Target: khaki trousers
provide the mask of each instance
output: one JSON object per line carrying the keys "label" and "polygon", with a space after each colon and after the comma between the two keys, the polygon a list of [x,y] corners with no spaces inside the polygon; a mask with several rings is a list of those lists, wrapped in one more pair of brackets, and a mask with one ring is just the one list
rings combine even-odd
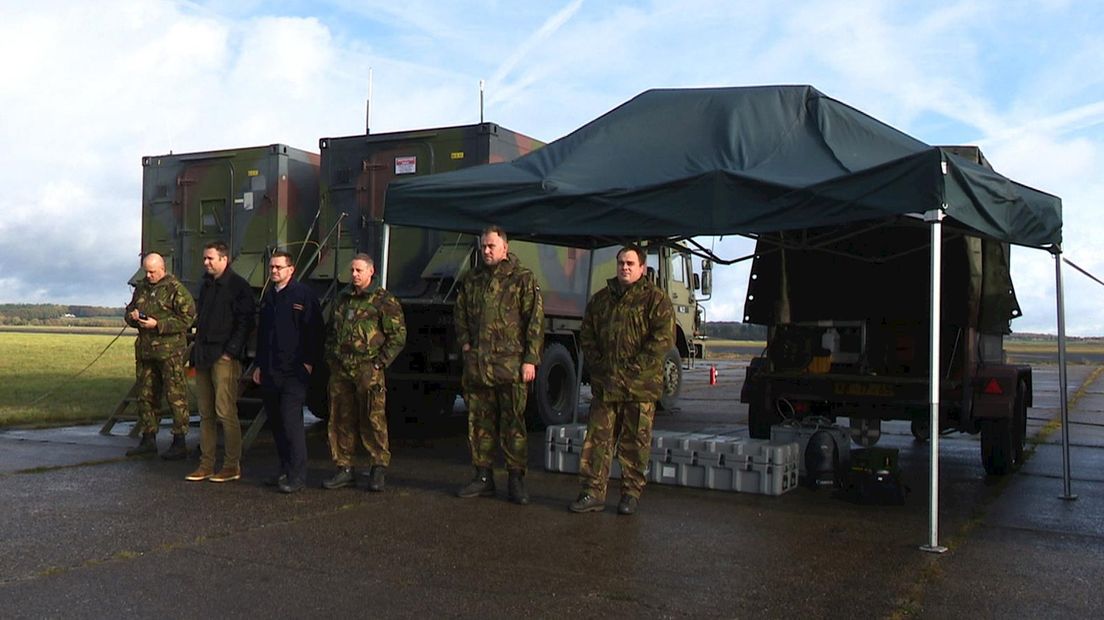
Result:
{"label": "khaki trousers", "polygon": [[219,358],[210,370],[196,369],[196,396],[201,419],[200,424],[201,467],[213,469],[217,442],[218,423],[223,427],[225,453],[223,467],[235,468],[240,465],[242,439],[237,407],[238,389],[242,370],[240,360]]}

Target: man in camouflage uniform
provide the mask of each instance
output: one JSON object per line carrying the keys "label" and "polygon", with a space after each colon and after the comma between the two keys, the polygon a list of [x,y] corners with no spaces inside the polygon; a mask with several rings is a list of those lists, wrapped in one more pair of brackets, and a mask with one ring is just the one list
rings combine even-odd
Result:
{"label": "man in camouflage uniform", "polygon": [[156,434],[159,424],[159,403],[163,394],[172,414],[172,446],[166,455],[179,454],[184,446],[189,421],[184,364],[187,347],[186,335],[196,315],[194,300],[184,286],[172,274],[167,274],[163,257],[154,252],[144,257],[142,264],[147,277],[136,286],[131,302],[127,306],[124,318],[127,324],[138,329],[135,347],[137,395],[139,406],[138,428],[142,435],[139,445],[127,451],[127,456],[151,455],[157,453]]}
{"label": "man in camouflage uniform", "polygon": [[508,249],[508,240],[502,229],[496,226],[484,230],[480,239],[482,264],[461,282],[455,310],[455,327],[464,362],[462,385],[469,414],[469,443],[475,475],[471,482],[458,491],[458,497],[494,497],[493,461],[496,441],[502,451],[508,472],[508,496],[510,501],[523,505],[530,503],[524,481],[528,458],[524,412],[527,395],[527,384],[534,380],[543,345],[543,301],[536,278]]}
{"label": "man in camouflage uniform", "polygon": [[590,365],[592,400],[580,465],[581,494],[569,507],[572,512],[604,511],[608,477],[615,445],[622,472],[619,514],[632,515],[645,485],[645,470],[649,461],[655,407],[664,387],[663,367],[665,354],[674,347],[674,310],[669,298],[644,275],[647,255],[639,247],[623,247],[617,256],[617,276],[591,299],[585,311],[580,339],[585,361]]}
{"label": "man in camouflage uniform", "polygon": [[385,471],[390,462],[386,408],[385,370],[395,359],[405,344],[406,329],[401,305],[393,295],[381,288],[369,290],[374,272],[374,260],[366,254],[357,254],[351,262],[351,284],[340,293],[335,307],[325,354],[331,374],[328,387],[329,403],[328,437],[332,457],[337,469],[336,475],[322,483],[326,489],[336,489],[355,483],[352,462],[358,436],[370,455],[371,463],[368,490],[382,492],[385,482]]}

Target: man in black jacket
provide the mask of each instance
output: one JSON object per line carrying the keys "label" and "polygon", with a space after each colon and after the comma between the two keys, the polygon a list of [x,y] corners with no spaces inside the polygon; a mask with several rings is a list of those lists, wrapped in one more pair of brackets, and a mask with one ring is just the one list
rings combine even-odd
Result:
{"label": "man in black jacket", "polygon": [[[256,305],[249,283],[229,267],[229,248],[225,242],[217,241],[206,244],[203,254],[203,262],[206,273],[199,296],[195,339],[191,357],[196,371],[196,395],[201,418],[201,460],[198,468],[185,478],[191,481],[229,482],[240,479],[241,433],[237,409],[238,387],[247,340],[254,323]],[[223,429],[225,448],[223,466],[219,472],[214,471],[217,436],[216,416]]]}
{"label": "man in black jacket", "polygon": [[303,408],[311,375],[321,359],[323,337],[321,312],[317,298],[309,287],[292,279],[295,269],[292,257],[287,251],[275,251],[269,261],[270,286],[262,298],[257,342],[256,363],[251,379],[262,388],[262,396],[280,460],[281,471],[266,483],[277,487],[282,493],[293,493],[305,487],[307,468],[307,453],[303,417]]}

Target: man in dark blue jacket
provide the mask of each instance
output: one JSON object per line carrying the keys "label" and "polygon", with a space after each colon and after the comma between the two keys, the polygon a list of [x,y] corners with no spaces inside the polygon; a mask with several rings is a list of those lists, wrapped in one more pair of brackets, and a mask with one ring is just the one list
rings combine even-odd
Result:
{"label": "man in dark blue jacket", "polygon": [[[256,305],[252,290],[246,280],[230,268],[229,249],[224,241],[214,241],[206,245],[203,254],[203,262],[206,272],[199,295],[195,338],[191,357],[196,371],[196,394],[201,420],[201,455],[199,467],[185,478],[190,481],[230,482],[241,478],[241,433],[237,404],[242,367],[247,341],[254,324]],[[223,427],[225,454],[221,470],[214,472],[218,425]]]}
{"label": "man in dark blue jacket", "polygon": [[303,408],[311,375],[321,358],[322,346],[322,323],[319,302],[310,288],[292,279],[295,269],[291,255],[284,251],[275,251],[270,260],[270,286],[262,299],[257,344],[256,365],[251,379],[262,387],[262,396],[280,459],[281,471],[269,483],[285,493],[293,493],[305,487],[307,467],[307,455],[303,417]]}

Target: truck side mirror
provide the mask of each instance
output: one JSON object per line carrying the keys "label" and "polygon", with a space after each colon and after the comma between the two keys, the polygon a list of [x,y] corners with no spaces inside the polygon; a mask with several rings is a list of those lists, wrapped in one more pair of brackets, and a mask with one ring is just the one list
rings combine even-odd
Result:
{"label": "truck side mirror", "polygon": [[703,259],[701,269],[702,269],[701,276],[700,287],[703,295],[707,297],[711,295],[712,287],[712,262],[707,259]]}
{"label": "truck side mirror", "polygon": [[693,273],[693,277],[692,282],[694,290],[699,290],[701,287],[701,281],[700,277],[698,273]]}

